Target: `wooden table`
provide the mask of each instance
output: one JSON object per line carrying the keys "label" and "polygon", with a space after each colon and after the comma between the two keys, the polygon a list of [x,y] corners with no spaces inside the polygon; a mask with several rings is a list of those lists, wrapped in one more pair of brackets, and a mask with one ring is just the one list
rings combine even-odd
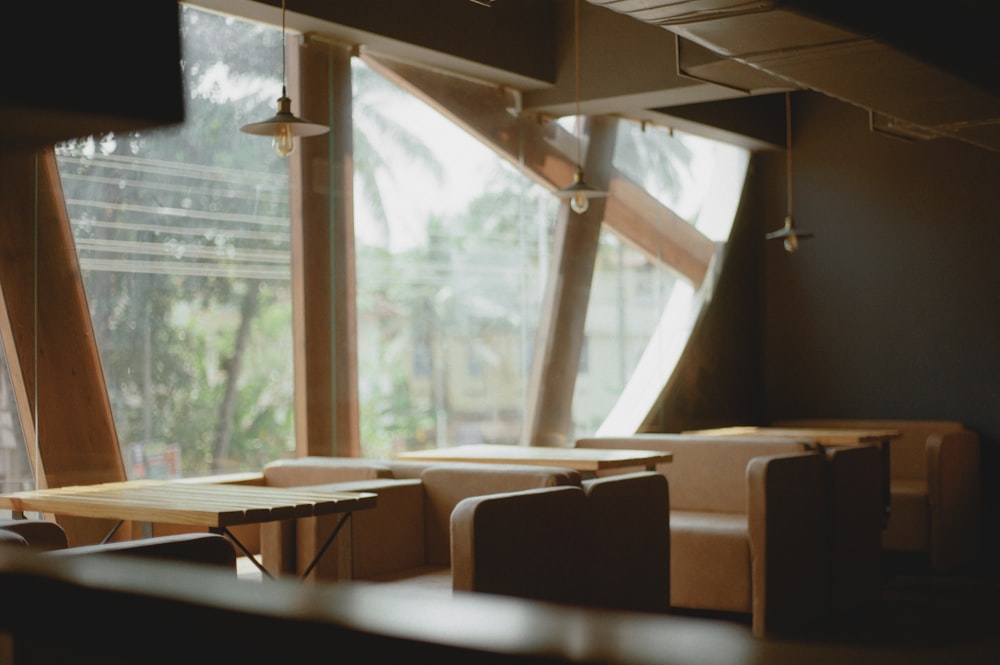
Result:
{"label": "wooden table", "polygon": [[683,432],[689,434],[728,436],[774,436],[807,440],[826,445],[846,445],[879,444],[901,436],[900,430],[889,429],[810,428],[763,427],[757,426],[733,426],[713,429],[694,430]]}
{"label": "wooden table", "polygon": [[640,466],[648,470],[655,470],[656,465],[672,461],[672,452],[620,449],[594,449],[488,444],[471,444],[454,447],[448,447],[398,453],[396,458],[406,460],[431,461],[452,461],[565,467],[587,473],[594,473],[610,469]]}
{"label": "wooden table", "polygon": [[228,528],[232,526],[331,514],[343,514],[341,520],[303,575],[307,577],[353,511],[375,507],[377,494],[365,492],[323,492],[280,487],[151,480],[139,480],[18,492],[0,496],[0,508],[8,508],[16,518],[29,511],[85,517],[118,520],[118,524],[104,539],[109,539],[125,519],[146,524],[159,523],[205,527],[211,532],[226,535],[266,576],[271,575]]}
{"label": "wooden table", "polygon": [[723,436],[773,436],[814,442],[823,446],[874,445],[879,447],[882,461],[884,508],[884,517],[887,522],[891,508],[891,498],[890,441],[901,436],[901,431],[894,429],[812,428],[765,427],[755,426],[733,426],[713,429],[693,430],[684,432],[688,434]]}

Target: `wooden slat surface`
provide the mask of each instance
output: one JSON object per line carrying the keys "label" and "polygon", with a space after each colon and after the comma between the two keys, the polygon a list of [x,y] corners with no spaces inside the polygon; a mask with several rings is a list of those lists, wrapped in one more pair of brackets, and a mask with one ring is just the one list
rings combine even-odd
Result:
{"label": "wooden slat surface", "polygon": [[619,449],[590,449],[492,444],[473,444],[461,446],[398,453],[397,458],[407,460],[434,461],[453,461],[566,467],[585,472],[594,472],[607,469],[640,466],[649,466],[672,461],[672,452]]}
{"label": "wooden slat surface", "polygon": [[257,486],[200,484],[165,481],[126,481],[120,482],[21,492],[0,496],[0,507],[18,511],[35,511],[83,517],[104,518],[214,527],[219,527],[298,518],[375,507],[376,494],[353,492],[319,492],[300,489]]}
{"label": "wooden slat surface", "polygon": [[712,429],[694,430],[684,433],[688,434],[730,436],[755,435],[784,437],[811,440],[821,444],[834,445],[847,445],[865,443],[873,443],[898,438],[901,434],[898,430],[890,429],[811,428],[758,427],[754,426],[735,426]]}

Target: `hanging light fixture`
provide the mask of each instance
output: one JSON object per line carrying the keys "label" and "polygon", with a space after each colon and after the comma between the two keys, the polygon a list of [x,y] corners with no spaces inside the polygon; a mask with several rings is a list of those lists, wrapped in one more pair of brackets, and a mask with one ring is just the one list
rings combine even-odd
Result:
{"label": "hanging light fixture", "polygon": [[279,156],[286,157],[294,150],[294,137],[301,136],[305,137],[319,135],[330,131],[327,126],[311,122],[293,115],[291,111],[291,100],[287,97],[285,63],[286,58],[285,45],[285,0],[282,0],[281,6],[282,26],[282,93],[278,100],[278,109],[275,115],[263,121],[247,124],[241,127],[241,131],[249,134],[273,137],[272,144],[275,151]]}
{"label": "hanging light fixture", "polygon": [[606,192],[593,188],[585,182],[582,165],[582,139],[580,101],[580,19],[579,0],[574,0],[574,37],[575,97],[576,115],[577,163],[573,181],[570,185],[561,188],[555,193],[561,198],[569,198],[571,209],[578,214],[582,214],[588,210],[590,198],[606,196]]}
{"label": "hanging light fixture", "polygon": [[781,229],[766,234],[765,238],[769,240],[774,239],[783,239],[784,248],[789,253],[795,253],[799,247],[798,239],[814,237],[812,233],[797,230],[794,226],[792,214],[792,145],[790,93],[786,92],[786,188],[787,204],[784,225]]}

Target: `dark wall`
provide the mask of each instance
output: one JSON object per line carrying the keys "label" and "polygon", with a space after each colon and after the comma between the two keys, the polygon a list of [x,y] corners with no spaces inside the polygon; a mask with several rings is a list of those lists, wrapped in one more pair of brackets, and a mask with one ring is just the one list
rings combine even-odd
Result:
{"label": "dark wall", "polygon": [[[982,438],[986,536],[990,550],[997,551],[1000,499],[996,481],[1000,475],[1000,204],[1000,154],[948,140],[910,143],[871,133],[865,111],[815,93],[793,94],[793,172],[794,216],[797,227],[816,233],[792,256],[777,243],[767,245],[764,256],[763,369],[766,420],[789,417],[866,417],[955,419],[978,431]],[[763,178],[784,196],[784,159],[757,160]],[[764,225],[777,228],[783,220],[774,214]]]}

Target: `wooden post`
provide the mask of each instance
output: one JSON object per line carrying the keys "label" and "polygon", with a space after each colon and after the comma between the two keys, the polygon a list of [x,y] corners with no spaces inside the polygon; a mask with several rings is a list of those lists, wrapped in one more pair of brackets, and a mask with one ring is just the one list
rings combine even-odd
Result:
{"label": "wooden post", "polygon": [[356,314],[354,237],[351,49],[307,38],[304,44],[292,48],[290,81],[299,81],[291,98],[299,97],[302,117],[331,126],[329,134],[299,139],[290,163],[292,234],[292,269],[297,455],[360,456],[356,347]]}
{"label": "wooden post", "polygon": [[[561,204],[554,242],[554,258],[548,278],[540,323],[536,336],[535,354],[529,383],[522,443],[535,446],[569,446],[572,423],[572,402],[578,365],[584,339],[584,329],[606,198],[596,198],[591,201],[588,209],[582,216],[570,210],[568,199]],[[616,136],[616,119],[595,116],[588,121],[590,139],[584,165],[586,179],[593,186],[607,189],[611,173],[611,158]]]}

